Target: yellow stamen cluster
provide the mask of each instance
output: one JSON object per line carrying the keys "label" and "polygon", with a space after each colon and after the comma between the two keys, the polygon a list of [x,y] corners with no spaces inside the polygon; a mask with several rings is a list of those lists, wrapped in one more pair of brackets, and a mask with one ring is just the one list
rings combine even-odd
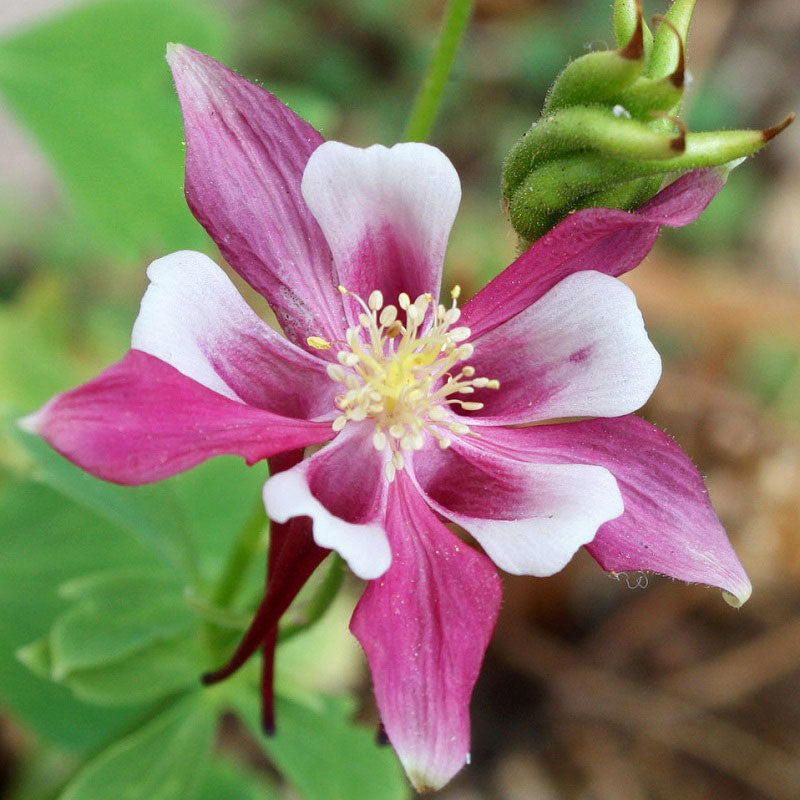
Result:
{"label": "yellow stamen cluster", "polygon": [[[344,391],[335,398],[341,413],[333,422],[334,431],[341,431],[348,421],[374,420],[373,446],[380,452],[391,451],[384,468],[389,482],[404,465],[404,452],[422,449],[426,433],[434,437],[443,449],[451,444],[450,434],[468,434],[470,428],[448,411],[448,406],[456,406],[466,411],[480,410],[484,404],[461,399],[479,388],[499,389],[499,381],[475,376],[475,369],[467,364],[453,375],[453,367],[471,357],[474,347],[466,341],[471,335],[469,328],[455,325],[461,315],[456,303],[461,290],[456,286],[451,293],[452,306],[435,305],[431,294],[420,295],[414,301],[405,293],[400,294],[397,305],[385,305],[381,291],[373,291],[367,301],[340,286],[339,291],[355,300],[363,310],[358,317],[359,324],[346,330],[346,346],[337,353],[337,363],[329,364],[327,371],[332,380],[343,385]],[[334,345],[319,337],[309,337],[308,344],[318,350],[329,350]],[[430,311],[434,317],[426,330],[425,321]],[[405,325],[399,318],[398,306],[405,314]]]}

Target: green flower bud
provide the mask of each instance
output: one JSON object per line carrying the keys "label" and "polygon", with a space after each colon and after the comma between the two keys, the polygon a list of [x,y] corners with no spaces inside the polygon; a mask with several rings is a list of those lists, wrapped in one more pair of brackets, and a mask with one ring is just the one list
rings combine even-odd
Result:
{"label": "green flower bud", "polygon": [[696,0],[675,0],[665,16],[656,18],[668,24],[661,24],[654,36],[653,43],[645,69],[646,76],[652,79],[664,78],[675,70],[683,56],[692,16]]}
{"label": "green flower bud", "polygon": [[601,205],[629,210],[643,203],[657,192],[666,174],[726,164],[754,153],[792,122],[794,115],[790,115],[783,123],[765,131],[751,130],[692,133],[685,135],[683,151],[666,158],[612,158],[598,150],[586,150],[538,161],[510,195],[506,195],[512,225],[524,242],[531,243],[544,234],[574,209]]}
{"label": "green flower bud", "polygon": [[653,41],[653,36],[643,19],[640,0],[615,0],[613,20],[618,47],[622,48],[632,40],[638,26],[642,27],[643,48],[646,56],[649,55]]}
{"label": "green flower bud", "polygon": [[653,36],[643,19],[641,0],[614,0],[614,27],[620,49],[587,54],[573,61],[560,73],[548,94],[541,119],[514,145],[503,163],[502,190],[513,226],[525,244],[534,241],[574,210],[595,205],[633,210],[659,191],[666,175],[702,167],[720,166],[753,154],[791,122],[794,114],[779,125],[764,131],[752,130],[690,133],[677,117],[683,97],[685,74],[685,42],[696,0],[676,0],[665,16],[654,18],[660,24]]}
{"label": "green flower bud", "polygon": [[671,76],[660,80],[652,80],[648,78],[641,77],[628,87],[620,91],[611,97],[611,101],[616,105],[620,106],[635,118],[642,118],[654,111],[670,112],[679,107],[683,96],[683,83],[676,85]]}
{"label": "green flower bud", "polygon": [[671,135],[656,131],[643,122],[620,116],[610,108],[576,106],[556,112],[536,123],[514,146],[506,158],[503,174],[505,196],[510,197],[524,180],[539,164],[562,155],[582,151],[593,151],[615,158],[648,159],[668,159],[685,150],[684,134]]}

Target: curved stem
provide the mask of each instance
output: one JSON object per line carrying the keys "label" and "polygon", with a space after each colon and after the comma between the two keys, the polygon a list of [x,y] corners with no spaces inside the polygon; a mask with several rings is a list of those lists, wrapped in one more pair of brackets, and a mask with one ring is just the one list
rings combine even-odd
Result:
{"label": "curved stem", "polygon": [[449,0],[434,55],[424,79],[405,130],[404,141],[418,141],[423,142],[428,138],[441,102],[445,87],[460,44],[473,10],[474,0]]}

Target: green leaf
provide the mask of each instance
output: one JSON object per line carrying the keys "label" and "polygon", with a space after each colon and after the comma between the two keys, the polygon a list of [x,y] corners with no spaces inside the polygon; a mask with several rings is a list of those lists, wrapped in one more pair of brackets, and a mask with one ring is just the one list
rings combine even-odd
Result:
{"label": "green leaf", "polygon": [[[261,502],[261,492],[268,475],[266,462],[248,468],[239,457],[227,456],[212,459],[169,480],[166,484],[174,491],[177,502],[192,532],[201,560],[202,573],[214,582],[218,579],[220,570],[232,543],[252,515],[254,506]],[[258,583],[263,586],[266,546],[262,558],[257,558]]]}
{"label": "green leaf", "polygon": [[172,575],[126,569],[92,575],[74,580],[62,586],[60,594],[75,600],[74,604],[57,618],[47,636],[18,651],[18,658],[37,674],[68,686],[77,696],[87,702],[102,705],[132,705],[160,699],[179,690],[199,685],[198,677],[208,665],[201,647],[198,620],[188,607],[181,584]]}
{"label": "green leaf", "polygon": [[199,688],[201,675],[210,665],[197,637],[192,637],[155,643],[116,662],[108,663],[92,668],[72,671],[63,678],[63,683],[71,689],[77,697],[91,704],[107,706],[127,706],[155,701],[184,689]]}
{"label": "green leaf", "polygon": [[29,668],[34,674],[43,679],[50,680],[53,669],[53,665],[49,637],[44,637],[16,650],[16,656],[19,661]]}
{"label": "green leaf", "polygon": [[207,246],[207,238],[186,207],[182,195],[183,171],[182,130],[179,106],[164,58],[166,42],[178,40],[227,61],[228,22],[209,3],[192,0],[111,0],[99,3],[87,3],[0,43],[0,91],[21,120],[28,126],[63,177],[76,206],[95,233],[120,255],[138,259],[145,252]]}
{"label": "green leaf", "polygon": [[169,641],[192,634],[196,621],[183,598],[183,588],[173,575],[148,574],[127,570],[96,575],[70,582],[61,588],[61,596],[76,598],[76,604],[57,619],[50,633],[52,675],[55,680],[61,680],[72,672],[117,661],[156,642]]}
{"label": "green leaf", "polygon": [[70,499],[99,514],[149,547],[171,564],[182,569],[184,574],[192,575],[194,558],[193,547],[182,511],[169,485],[161,484],[137,487],[123,487],[97,479],[70,463],[37,437],[19,432],[17,438],[35,463],[37,477]]}
{"label": "green leaf", "polygon": [[38,678],[16,659],[16,651],[44,634],[65,606],[56,589],[64,580],[77,574],[113,568],[156,568],[158,563],[150,551],[103,518],[73,503],[46,486],[18,481],[9,483],[0,501],[0,553],[0,608],[0,703],[31,728],[50,741],[73,750],[94,749],[115,732],[126,726],[138,711],[113,711],[93,708],[76,701],[68,689]]}
{"label": "green leaf", "polygon": [[199,795],[204,780],[209,750],[215,734],[217,711],[200,693],[193,693],[183,698],[130,735],[113,744],[87,765],[60,795],[60,800],[191,800]]}
{"label": "green leaf", "polygon": [[278,800],[279,796],[274,786],[245,768],[230,761],[216,758],[209,764],[205,782],[201,792],[199,800]]}
{"label": "green leaf", "polygon": [[342,712],[343,706],[339,699],[319,696],[315,707],[278,697],[276,705],[277,734],[271,737],[264,737],[259,728],[259,701],[255,692],[241,692],[238,709],[275,765],[296,788],[304,800],[406,800],[409,795],[408,785],[393,750],[377,745],[374,732],[353,723]]}

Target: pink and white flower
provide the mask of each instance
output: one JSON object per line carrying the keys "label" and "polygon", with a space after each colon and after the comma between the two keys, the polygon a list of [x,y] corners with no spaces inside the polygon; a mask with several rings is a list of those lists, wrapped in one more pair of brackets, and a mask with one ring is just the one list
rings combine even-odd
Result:
{"label": "pink and white flower", "polygon": [[[383,726],[417,789],[442,787],[469,759],[469,699],[500,607],[501,585],[493,563],[510,573],[545,577],[563,568],[583,545],[607,571],[648,570],[719,587],[741,604],[751,586],[714,513],[698,472],[671,439],[635,415],[659,380],[661,366],[631,292],[615,277],[637,265],[650,249],[662,225],[684,225],[697,217],[724,183],[717,173],[703,170],[683,177],[635,213],[593,208],[571,215],[459,310],[457,286],[438,301],[444,253],[461,194],[457,173],[440,150],[418,143],[360,149],[328,141],[268,93],[191,48],[172,45],[168,53],[183,107],[187,142],[186,194],[190,206],[233,268],[269,301],[286,335],[277,334],[244,302],[223,270],[201,253],[178,252],[153,262],[129,354],[94,380],[53,399],[23,424],[91,474],[122,484],[139,484],[164,478],[221,453],[272,463],[263,498],[273,525],[267,594],[231,662],[207,680],[228,676],[260,647],[264,648],[265,723],[271,726],[272,658],[278,619],[329,549],[336,550],[368,585],[350,624],[368,656]],[[486,555],[461,540],[445,524],[456,523],[479,543]]]}

